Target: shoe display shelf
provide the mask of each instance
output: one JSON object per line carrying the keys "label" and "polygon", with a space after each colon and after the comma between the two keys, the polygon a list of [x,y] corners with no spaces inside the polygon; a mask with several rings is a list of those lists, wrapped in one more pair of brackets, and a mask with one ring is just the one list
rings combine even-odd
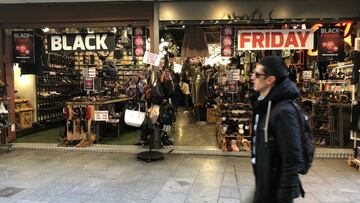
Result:
{"label": "shoe display shelf", "polygon": [[336,133],[335,132],[335,122],[333,114],[332,107],[326,104],[316,103],[313,104],[311,119],[311,122],[315,138],[315,145],[335,147],[333,146],[335,145],[334,141]]}
{"label": "shoe display shelf", "polygon": [[37,104],[37,122],[43,124],[50,124],[59,122],[64,120],[62,110],[64,106],[66,101],[73,97],[78,95],[81,93],[80,84],[80,72],[74,69],[74,56],[57,53],[48,52],[49,68],[48,70],[44,71],[42,75],[37,75],[36,78],[37,98],[36,96]]}
{"label": "shoe display shelf", "polygon": [[0,146],[2,145],[6,145],[8,142],[7,135],[8,137],[8,129],[11,125],[10,121],[9,123],[8,113],[9,113],[7,109],[8,101],[9,100],[7,96],[7,87],[5,83],[1,80],[0,81]]}
{"label": "shoe display shelf", "polygon": [[223,103],[218,105],[219,106],[217,114],[216,125],[216,134],[218,143],[218,147],[223,149],[223,151],[246,151],[250,150],[251,131],[251,118],[252,112],[250,109],[250,105],[246,103]]}
{"label": "shoe display shelf", "polygon": [[29,102],[29,100],[23,97],[19,96],[15,98],[15,113],[16,129],[17,131],[25,129],[30,128],[33,126],[33,113],[34,109],[33,108]]}
{"label": "shoe display shelf", "polygon": [[144,69],[142,65],[142,58],[140,62],[139,60],[140,58],[136,60],[138,60],[138,64],[134,64],[134,61],[132,60],[132,56],[125,56],[121,59],[117,59],[115,63],[115,65],[118,71],[120,88],[125,91],[126,87],[126,83],[130,80],[131,77],[135,75],[143,75],[142,72],[143,74]]}

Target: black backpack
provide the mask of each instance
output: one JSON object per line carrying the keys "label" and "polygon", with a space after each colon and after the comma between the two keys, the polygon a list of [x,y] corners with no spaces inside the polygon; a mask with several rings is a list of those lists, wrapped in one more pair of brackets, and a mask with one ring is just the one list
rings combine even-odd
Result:
{"label": "black backpack", "polygon": [[297,111],[300,118],[300,125],[302,132],[302,137],[301,137],[303,153],[303,157],[305,165],[304,167],[299,173],[303,175],[307,174],[312,165],[313,159],[314,159],[315,149],[315,142],[314,135],[312,130],[310,121],[309,117],[305,114],[301,107],[294,101],[289,102],[294,106]]}

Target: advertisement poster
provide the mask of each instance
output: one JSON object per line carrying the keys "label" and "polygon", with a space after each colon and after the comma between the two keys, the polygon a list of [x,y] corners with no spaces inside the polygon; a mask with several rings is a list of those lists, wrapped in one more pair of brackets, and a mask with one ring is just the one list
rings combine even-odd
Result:
{"label": "advertisement poster", "polygon": [[220,38],[221,46],[221,56],[226,57],[231,57],[234,55],[235,51],[235,27],[231,27],[227,26],[228,27],[222,27],[221,32]]}
{"label": "advertisement poster", "polygon": [[320,28],[319,27],[318,38],[318,62],[337,61],[341,60],[344,55],[344,42],[343,38],[344,32],[343,28],[339,27],[331,26],[325,26]]}
{"label": "advertisement poster", "polygon": [[238,92],[237,89],[237,81],[229,81],[228,84],[228,93],[237,93]]}
{"label": "advertisement poster", "polygon": [[133,55],[137,57],[141,57],[144,56],[146,49],[146,31],[145,27],[136,27],[134,28],[133,29]]}
{"label": "advertisement poster", "polygon": [[94,78],[85,78],[84,83],[84,90],[87,91],[94,91]]}
{"label": "advertisement poster", "polygon": [[34,33],[31,31],[15,31],[12,33],[13,39],[13,62],[15,63],[34,64],[35,62],[35,56],[34,37]]}

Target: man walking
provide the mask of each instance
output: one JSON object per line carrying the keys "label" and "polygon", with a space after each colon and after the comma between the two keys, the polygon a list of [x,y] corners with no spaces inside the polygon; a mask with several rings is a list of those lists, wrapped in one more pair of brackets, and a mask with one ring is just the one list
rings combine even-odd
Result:
{"label": "man walking", "polygon": [[273,203],[284,203],[291,202],[302,194],[303,196],[303,191],[298,174],[304,166],[302,147],[299,115],[296,108],[290,101],[298,98],[300,93],[295,84],[288,78],[286,68],[284,63],[280,57],[272,56],[265,57],[257,64],[255,69],[251,76],[251,79],[254,85],[254,90],[258,93],[256,100],[253,104],[254,116],[253,120],[254,126],[254,130],[251,161],[254,169],[256,187],[255,190],[254,202],[259,203]]}

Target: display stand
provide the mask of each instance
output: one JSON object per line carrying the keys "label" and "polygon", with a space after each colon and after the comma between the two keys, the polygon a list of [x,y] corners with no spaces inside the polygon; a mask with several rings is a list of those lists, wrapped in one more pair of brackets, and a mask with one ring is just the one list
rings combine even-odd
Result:
{"label": "display stand", "polygon": [[[126,97],[122,98],[112,99],[111,100],[103,101],[82,101],[84,102],[79,101],[67,102],[66,103],[67,106],[71,106],[71,108],[76,107],[90,106],[94,106],[94,110],[96,111],[101,110],[107,110],[107,106],[109,105],[113,105],[119,103],[124,103],[130,100],[130,98]],[[102,136],[102,130],[101,125],[102,125],[106,122],[102,121],[95,121],[95,127],[96,143],[99,143]],[[119,126],[118,128],[118,134],[120,131]]]}
{"label": "display stand", "polygon": [[137,158],[144,161],[149,162],[150,162],[163,159],[163,153],[162,153],[158,151],[153,151],[155,142],[155,134],[159,135],[160,131],[160,129],[156,126],[153,133],[151,133],[150,137],[149,150],[147,151],[141,152],[137,154]]}

